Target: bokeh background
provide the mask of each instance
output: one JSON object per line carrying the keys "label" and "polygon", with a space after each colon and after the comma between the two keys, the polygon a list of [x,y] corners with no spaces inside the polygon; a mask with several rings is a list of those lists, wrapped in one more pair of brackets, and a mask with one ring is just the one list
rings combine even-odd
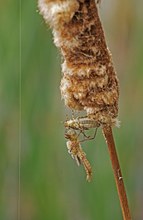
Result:
{"label": "bokeh background", "polygon": [[[78,167],[67,152],[64,136],[64,128],[61,122],[65,120],[68,111],[61,100],[59,87],[61,76],[60,65],[61,61],[60,54],[53,44],[51,32],[37,11],[37,1],[22,1],[20,7],[20,1],[14,1],[6,0],[1,2],[0,13],[0,220],[95,220],[121,220],[122,218],[120,207],[107,148],[100,129],[95,140],[91,142],[87,143],[83,146],[92,165],[93,169],[93,180],[90,184],[85,181],[85,174],[82,167]],[[99,10],[109,47],[112,52],[115,65],[120,82],[120,105],[119,117],[121,121],[121,125],[120,129],[114,128],[114,134],[130,205],[133,219],[138,220],[143,219],[143,117],[143,24],[142,1],[128,0],[102,0]]]}

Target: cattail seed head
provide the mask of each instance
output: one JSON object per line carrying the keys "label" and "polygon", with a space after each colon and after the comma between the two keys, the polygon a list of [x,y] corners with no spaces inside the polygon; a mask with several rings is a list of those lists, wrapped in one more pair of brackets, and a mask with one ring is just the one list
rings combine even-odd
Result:
{"label": "cattail seed head", "polygon": [[106,44],[104,34],[98,14],[95,0],[48,0],[39,0],[39,8],[41,13],[46,21],[50,25],[53,31],[55,45],[60,48],[64,60],[62,67],[63,77],[61,81],[61,94],[66,106],[70,107],[72,109],[81,111],[85,110],[89,118],[93,119],[101,125],[117,125],[119,91],[118,80],[113,65],[110,52],[109,51]]}

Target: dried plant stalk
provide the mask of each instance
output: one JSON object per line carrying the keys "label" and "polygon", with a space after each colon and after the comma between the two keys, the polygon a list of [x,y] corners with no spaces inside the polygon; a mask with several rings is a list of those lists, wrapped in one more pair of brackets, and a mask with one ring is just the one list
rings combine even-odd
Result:
{"label": "dried plant stalk", "polygon": [[[119,125],[117,117],[118,115],[118,109],[119,89],[118,80],[113,65],[110,52],[107,47],[104,34],[98,14],[95,0],[39,0],[39,9],[45,20],[51,27],[53,31],[55,45],[59,47],[64,60],[62,67],[63,77],[61,83],[61,91],[62,97],[65,101],[65,105],[74,110],[82,111],[85,110],[87,115],[86,120],[90,119],[102,127],[103,131],[109,150],[115,178],[123,214],[124,220],[131,220],[131,218],[126,195],[118,159],[116,152],[112,133],[111,126],[115,125]],[[83,164],[87,173],[88,169],[83,162]],[[71,146],[75,143],[71,140]],[[80,157],[76,153],[76,158]],[[100,3],[100,0],[96,1]],[[76,149],[74,145],[74,150]],[[76,143],[78,143],[78,139]]]}
{"label": "dried plant stalk", "polygon": [[105,137],[107,143],[110,156],[112,164],[112,166],[114,173],[115,180],[119,197],[122,211],[124,220],[131,220],[131,216],[129,207],[127,199],[126,191],[124,185],[122,174],[118,158],[115,147],[115,145],[114,141],[111,127],[105,126],[103,129],[103,133]]}

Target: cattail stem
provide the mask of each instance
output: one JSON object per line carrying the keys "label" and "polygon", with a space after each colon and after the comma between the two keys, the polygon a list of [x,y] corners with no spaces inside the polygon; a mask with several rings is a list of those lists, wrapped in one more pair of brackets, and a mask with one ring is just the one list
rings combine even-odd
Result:
{"label": "cattail stem", "polygon": [[107,126],[103,127],[103,132],[106,142],[107,143],[109,152],[112,165],[113,170],[114,172],[114,176],[116,184],[119,197],[121,207],[122,211],[123,217],[124,220],[131,220],[131,216],[129,207],[127,197],[125,188],[123,179],[119,162],[116,150],[113,136],[112,132],[112,128],[110,126]]}
{"label": "cattail stem", "polygon": [[121,171],[115,147],[111,126],[118,125],[118,109],[119,89],[118,80],[114,68],[111,55],[107,47],[103,29],[98,13],[97,4],[101,1],[89,0],[38,0],[39,9],[45,20],[53,30],[54,37],[54,41],[57,47],[60,48],[64,60],[62,67],[63,76],[60,87],[62,96],[65,102],[65,105],[74,110],[82,111],[85,110],[88,118],[95,121],[95,122],[103,127],[103,131],[108,146],[118,192],[124,219],[125,220],[131,220],[131,218]]}

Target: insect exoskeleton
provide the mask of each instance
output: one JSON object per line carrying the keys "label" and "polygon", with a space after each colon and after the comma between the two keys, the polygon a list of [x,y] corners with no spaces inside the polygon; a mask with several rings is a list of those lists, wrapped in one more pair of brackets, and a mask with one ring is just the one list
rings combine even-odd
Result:
{"label": "insect exoskeleton", "polygon": [[87,177],[87,181],[90,181],[92,176],[92,169],[90,164],[86,157],[86,155],[83,150],[80,144],[80,140],[79,142],[78,137],[79,136],[76,132],[75,130],[69,129],[65,134],[65,138],[67,138],[68,139],[67,144],[68,152],[71,156],[72,158],[76,160],[77,164],[78,165],[83,164],[84,168],[86,172]]}
{"label": "insect exoskeleton", "polygon": [[78,155],[80,150],[81,152],[82,150],[80,143],[78,139],[78,136],[76,132],[74,131],[76,130],[69,129],[65,134],[65,138],[69,139],[68,140],[66,144],[67,144],[68,153],[70,154],[72,158],[76,160],[78,167],[81,163],[81,160]]}
{"label": "insect exoskeleton", "polygon": [[78,118],[74,118],[66,121],[64,124],[66,128],[71,128],[77,130],[89,130],[91,128],[97,128],[101,125],[94,120],[87,117],[76,117]]}

